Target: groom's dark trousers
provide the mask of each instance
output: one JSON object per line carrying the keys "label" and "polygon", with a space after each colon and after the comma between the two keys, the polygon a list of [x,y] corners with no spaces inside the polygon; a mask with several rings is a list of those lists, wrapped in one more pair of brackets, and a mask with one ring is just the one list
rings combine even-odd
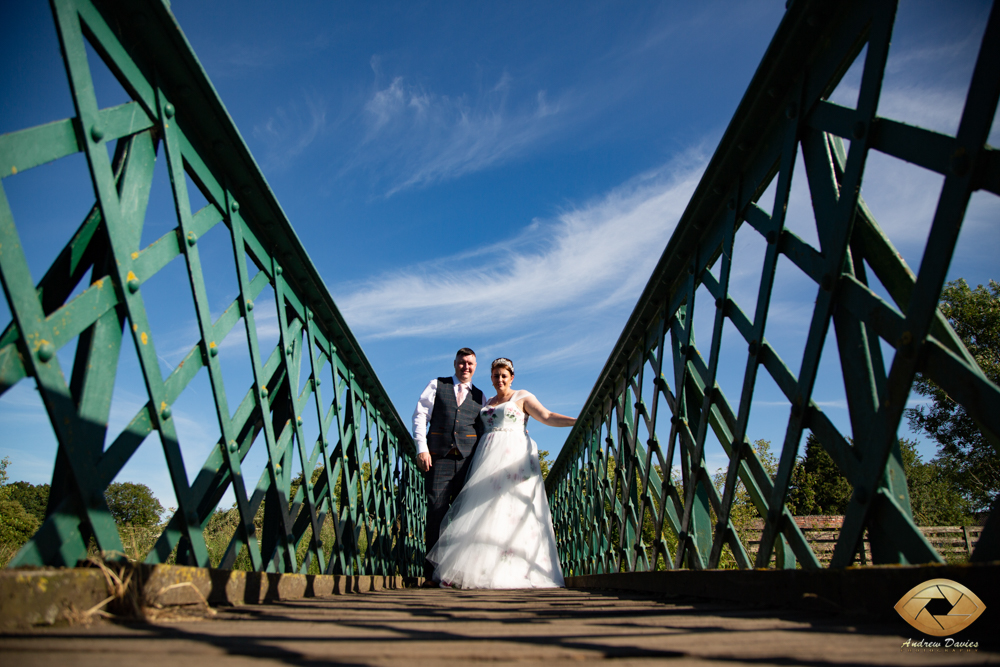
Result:
{"label": "groom's dark trousers", "polygon": [[[485,399],[482,392],[473,385],[469,394],[459,407],[457,403],[452,377],[438,378],[436,395],[427,438],[428,449],[432,459],[432,467],[424,475],[427,504],[425,543],[428,553],[436,543],[440,534],[441,523],[451,504],[464,484],[467,470],[483,428],[479,414]],[[425,577],[431,579],[435,566],[425,562]]]}

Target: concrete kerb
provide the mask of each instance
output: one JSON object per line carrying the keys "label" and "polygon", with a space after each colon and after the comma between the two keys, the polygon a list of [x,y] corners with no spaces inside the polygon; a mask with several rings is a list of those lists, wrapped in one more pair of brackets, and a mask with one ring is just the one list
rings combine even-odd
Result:
{"label": "concrete kerb", "polygon": [[677,598],[696,598],[772,607],[792,608],[876,617],[891,617],[896,614],[894,607],[901,597],[919,584],[930,579],[941,578],[956,581],[980,595],[1000,589],[1000,561],[986,564],[857,567],[838,570],[679,570],[652,572],[566,576],[566,588],[632,591]]}
{"label": "concrete kerb", "polygon": [[[213,606],[236,605],[370,592],[418,586],[423,579],[409,577],[360,575],[313,575],[266,573],[222,570],[182,566],[137,564],[124,566],[131,576],[127,587],[145,607],[166,607],[206,604]],[[0,570],[0,629],[51,624],[84,616],[108,604],[111,594],[106,573],[97,567]],[[109,564],[111,570],[120,566]]]}

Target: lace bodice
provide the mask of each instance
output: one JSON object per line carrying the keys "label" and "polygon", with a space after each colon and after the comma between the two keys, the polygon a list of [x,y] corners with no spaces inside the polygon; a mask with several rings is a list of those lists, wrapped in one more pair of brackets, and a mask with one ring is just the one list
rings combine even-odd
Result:
{"label": "lace bodice", "polygon": [[481,411],[486,433],[497,431],[504,431],[521,432],[526,431],[527,414],[518,408],[515,401],[511,400],[494,406],[484,406]]}

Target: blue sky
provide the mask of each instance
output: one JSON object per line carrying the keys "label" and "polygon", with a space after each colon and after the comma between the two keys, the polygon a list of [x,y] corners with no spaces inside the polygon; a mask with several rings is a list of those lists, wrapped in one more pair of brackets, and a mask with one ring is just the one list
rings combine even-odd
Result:
{"label": "blue sky", "polygon": [[[473,346],[483,364],[497,356],[511,357],[518,371],[514,386],[531,390],[551,409],[573,415],[580,410],[782,17],[785,2],[384,3],[297,2],[292,10],[277,3],[174,0],[172,10],[403,419],[408,420],[418,393],[431,377],[447,373],[456,348]],[[988,2],[901,2],[879,114],[954,134],[989,7]],[[73,115],[48,4],[4,3],[0,17],[0,134]],[[2,181],[37,280],[93,202],[84,164],[77,156]],[[862,194],[911,267],[918,266],[941,178],[873,153]],[[40,483],[50,480],[55,442],[34,388],[24,381],[0,398],[0,455],[12,459],[11,478]],[[1000,253],[996,197],[979,193],[973,200],[950,277],[965,277],[974,285],[998,278],[995,259]],[[796,371],[815,294],[786,262],[780,265],[768,336]],[[196,340],[192,307],[171,297],[184,267],[143,289],[158,306],[152,328],[163,367],[168,373]],[[218,433],[204,372],[174,408],[189,473],[194,474]],[[750,436],[781,442],[789,406],[765,377],[755,400]],[[151,437],[118,479],[148,483],[167,506],[174,499],[156,440]],[[750,232],[737,236],[737,300],[751,312],[764,242]],[[131,350],[124,352],[112,413],[112,430],[120,429],[144,401]],[[850,433],[837,363],[825,363],[815,395],[837,424]],[[151,242],[174,226],[162,168],[156,177],[142,245]],[[788,225],[806,239],[815,239],[803,171],[794,178]],[[721,385],[736,404],[747,348],[739,343],[724,354]],[[243,341],[231,336],[225,348],[231,410],[249,383],[238,369]],[[126,101],[124,94],[91,58],[99,102],[106,107]],[[210,292],[217,313],[236,296],[235,281],[222,269]],[[568,432],[536,425],[531,435],[555,455]],[[833,96],[840,104],[853,105],[860,76],[855,67]],[[258,306],[262,339],[274,342],[275,320]],[[200,246],[224,260],[227,251],[221,233]],[[696,320],[699,345],[708,348],[709,311]],[[724,464],[718,446],[708,448],[710,467]],[[491,390],[484,365],[473,380]],[[64,370],[71,367],[72,349],[59,352]],[[5,304],[0,304],[0,321],[10,320]]]}

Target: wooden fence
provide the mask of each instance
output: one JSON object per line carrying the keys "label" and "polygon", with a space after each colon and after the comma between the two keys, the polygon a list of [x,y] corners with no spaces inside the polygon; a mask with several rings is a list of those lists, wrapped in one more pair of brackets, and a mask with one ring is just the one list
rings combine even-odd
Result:
{"label": "wooden fence", "polygon": [[[947,562],[968,559],[974,548],[982,532],[982,526],[946,526],[944,527],[919,527],[922,533]],[[798,516],[794,517],[797,524],[802,531],[820,562],[825,566],[829,564],[843,521],[843,516],[818,516]],[[763,520],[757,519],[743,533],[744,543],[752,556],[756,554],[763,526]],[[867,529],[855,565],[871,565],[870,546]]]}

